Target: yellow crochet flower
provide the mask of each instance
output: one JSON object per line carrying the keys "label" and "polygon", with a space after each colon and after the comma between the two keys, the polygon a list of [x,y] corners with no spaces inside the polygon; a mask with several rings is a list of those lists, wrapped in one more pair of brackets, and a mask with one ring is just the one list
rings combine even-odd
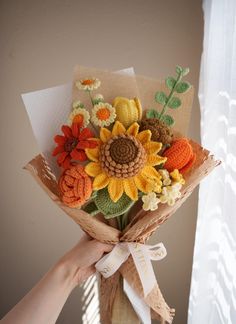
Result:
{"label": "yellow crochet flower", "polygon": [[181,185],[185,184],[185,181],[182,174],[180,173],[178,169],[174,169],[170,174],[171,178],[176,182],[181,184]]}
{"label": "yellow crochet flower", "polygon": [[117,116],[116,120],[119,121],[126,127],[130,126],[133,123],[139,120],[141,120],[142,114],[142,107],[139,99],[135,97],[134,99],[130,99],[123,97],[116,97],[113,102],[113,105],[116,109],[116,114]]}
{"label": "yellow crochet flower", "polygon": [[97,139],[99,145],[95,148],[89,148],[85,150],[88,158],[92,161],[84,168],[89,176],[94,177],[93,186],[93,190],[99,190],[108,187],[108,191],[111,199],[116,203],[124,193],[134,201],[138,199],[138,190],[144,193],[148,193],[155,190],[157,192],[161,190],[161,176],[154,166],[164,163],[167,159],[156,154],[162,149],[162,143],[151,141],[151,134],[150,130],[145,130],[139,133],[139,125],[135,122],[126,130],[123,124],[118,121],[116,121],[111,132],[106,128],[101,128],[100,133],[100,139]]}

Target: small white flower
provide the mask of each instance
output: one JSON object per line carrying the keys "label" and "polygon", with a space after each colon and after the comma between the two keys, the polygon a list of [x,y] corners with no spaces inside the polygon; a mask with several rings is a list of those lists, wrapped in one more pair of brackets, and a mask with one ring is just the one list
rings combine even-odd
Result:
{"label": "small white flower", "polygon": [[97,126],[101,127],[108,126],[115,121],[116,116],[115,109],[115,108],[108,103],[105,103],[101,102],[99,103],[93,107],[91,114],[91,120],[94,125]]}
{"label": "small white flower", "polygon": [[163,180],[161,181],[163,181],[163,185],[165,186],[169,186],[171,183],[171,181],[169,173],[166,169],[160,169],[159,172],[161,175]]}
{"label": "small white flower", "polygon": [[181,193],[180,190],[182,186],[180,183],[175,183],[174,185],[165,187],[162,190],[162,192],[160,198],[160,202],[162,203],[166,203],[170,206],[173,206],[176,200],[176,199],[181,197]]}
{"label": "small white flower", "polygon": [[90,115],[88,111],[86,109],[82,108],[75,108],[70,114],[68,118],[68,124],[71,125],[73,124],[71,123],[77,123],[81,124],[82,127],[86,127],[89,123],[90,119]]}
{"label": "small white flower", "polygon": [[72,107],[73,109],[80,108],[84,108],[84,105],[81,101],[77,100],[73,102]]}
{"label": "small white flower", "polygon": [[101,81],[99,79],[95,78],[89,78],[81,80],[75,82],[76,87],[80,90],[88,91],[92,91],[99,88],[101,84]]}
{"label": "small white flower", "polygon": [[158,209],[158,204],[160,201],[154,192],[150,192],[152,193],[148,193],[148,194],[143,196],[142,198],[143,204],[142,208],[146,211],[150,210],[153,211],[157,209]]}

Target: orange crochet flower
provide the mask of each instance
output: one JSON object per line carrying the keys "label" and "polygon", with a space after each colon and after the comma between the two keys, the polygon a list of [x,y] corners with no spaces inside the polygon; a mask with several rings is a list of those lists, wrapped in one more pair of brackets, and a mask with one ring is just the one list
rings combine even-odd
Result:
{"label": "orange crochet flower", "polygon": [[196,154],[193,151],[192,147],[187,138],[181,138],[176,140],[172,143],[171,147],[164,151],[163,156],[167,157],[167,161],[165,162],[164,167],[171,173],[174,169],[178,169],[181,173],[187,172],[186,171],[191,168],[196,158]]}
{"label": "orange crochet flower", "polygon": [[64,171],[59,180],[59,187],[61,194],[61,198],[64,203],[69,207],[74,208],[81,207],[90,197],[92,193],[92,181],[91,179],[84,170],[84,167],[78,164],[78,165],[70,167],[70,168]]}
{"label": "orange crochet flower", "polygon": [[57,161],[58,165],[63,167],[65,170],[71,166],[71,160],[80,161],[84,161],[88,159],[85,153],[85,149],[90,148],[94,148],[97,146],[97,142],[93,138],[94,134],[92,132],[89,128],[83,128],[81,131],[81,125],[77,123],[73,123],[71,127],[67,126],[68,125],[63,125],[61,129],[64,135],[55,135],[54,140],[58,146],[53,150],[52,155],[54,156],[58,155]]}

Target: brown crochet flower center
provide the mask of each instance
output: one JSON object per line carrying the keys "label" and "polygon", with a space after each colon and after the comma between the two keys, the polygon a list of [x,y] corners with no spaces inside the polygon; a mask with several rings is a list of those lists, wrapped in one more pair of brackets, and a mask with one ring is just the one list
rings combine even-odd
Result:
{"label": "brown crochet flower center", "polygon": [[128,135],[119,135],[113,137],[106,143],[102,145],[99,158],[102,169],[111,177],[126,178],[132,177],[136,175],[143,167],[146,161],[147,156],[145,150],[140,142],[136,140],[134,136]]}
{"label": "brown crochet flower center", "polygon": [[76,147],[78,143],[78,139],[74,138],[68,138],[64,145],[64,149],[66,152],[70,152]]}
{"label": "brown crochet flower center", "polygon": [[131,162],[137,157],[138,152],[138,148],[135,144],[133,140],[129,138],[121,138],[123,137],[115,139],[112,143],[111,143],[109,151],[110,151],[110,156],[114,162],[123,164]]}

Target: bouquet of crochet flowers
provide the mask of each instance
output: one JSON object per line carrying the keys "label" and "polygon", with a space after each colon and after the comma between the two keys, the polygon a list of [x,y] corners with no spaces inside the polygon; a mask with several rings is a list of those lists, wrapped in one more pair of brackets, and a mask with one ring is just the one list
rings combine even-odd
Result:
{"label": "bouquet of crochet flowers", "polygon": [[[218,163],[209,152],[183,134],[189,119],[189,108],[192,102],[193,90],[190,84],[184,79],[190,70],[176,66],[176,77],[169,77],[163,82],[132,75],[79,67],[75,69],[71,100],[67,97],[67,104],[57,107],[57,120],[51,125],[45,127],[51,129],[40,143],[43,153],[28,163],[26,167],[54,201],[92,237],[101,241],[114,244],[113,251],[101,259],[95,266],[101,275],[100,288],[100,307],[102,323],[138,323],[139,319],[144,323],[151,323],[151,317],[156,318],[163,322],[172,323],[175,311],[167,305],[156,281],[152,266],[151,260],[160,260],[166,256],[166,251],[162,242],[152,246],[144,244],[152,233],[175,212],[198,184]],[[29,115],[36,137],[41,138],[38,126],[28,108]],[[39,114],[43,118],[50,115],[50,110]],[[29,103],[25,94],[23,98],[27,108]]]}

